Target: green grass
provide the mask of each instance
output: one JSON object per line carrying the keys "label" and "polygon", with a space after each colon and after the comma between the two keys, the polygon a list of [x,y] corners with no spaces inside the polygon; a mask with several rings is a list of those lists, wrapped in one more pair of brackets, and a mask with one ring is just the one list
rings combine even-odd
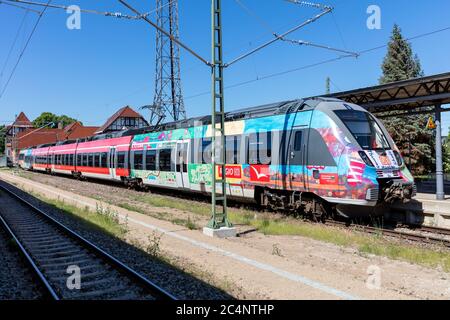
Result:
{"label": "green grass", "polygon": [[[190,230],[196,230],[201,228],[192,220],[189,215],[187,219],[181,218],[174,218],[170,213],[164,212],[150,212],[138,206],[126,203],[121,203],[123,204],[119,204],[119,207],[132,211],[151,216],[158,219],[168,221],[174,224],[186,227]],[[161,208],[167,208],[167,206],[161,206]]]}
{"label": "green grass", "polygon": [[50,199],[38,193],[30,192],[33,196],[46,203],[76,218],[89,227],[99,230],[116,237],[121,238],[127,233],[127,227],[119,222],[118,213],[114,212],[109,208],[104,208],[98,204],[96,210],[91,210],[89,207],[81,208],[66,203],[60,200]]}
{"label": "green grass", "polygon": [[434,250],[426,249],[414,246],[410,246],[395,244],[379,243],[382,241],[368,239],[359,245],[358,249],[360,253],[365,253],[388,257],[389,258],[397,260],[401,260],[434,268],[442,268],[443,271],[450,272],[450,254],[448,250]]}
{"label": "green grass", "polygon": [[[260,232],[266,235],[280,235],[301,236],[343,247],[355,248],[361,254],[372,254],[435,268],[442,268],[445,272],[450,272],[450,251],[444,248],[440,249],[430,249],[419,247],[415,245],[393,243],[379,235],[368,235],[348,230],[343,230],[318,224],[306,223],[299,220],[287,217],[282,217],[243,209],[229,208],[228,213],[230,221],[235,224],[252,226]],[[131,200],[159,208],[171,208],[198,215],[204,218],[210,216],[210,204],[152,194],[135,195]],[[123,233],[122,227],[109,216],[78,209],[60,202],[53,202],[55,206],[88,220],[110,233],[117,235]],[[166,212],[149,212],[139,206],[128,203],[123,203],[118,206],[129,210],[148,215],[180,225],[192,230],[200,228],[190,216],[186,219],[175,217],[171,214]]]}
{"label": "green grass", "polygon": [[133,200],[150,205],[150,206],[162,208],[170,208],[179,210],[184,211],[188,211],[197,214],[205,216],[210,216],[210,208],[211,208],[209,204],[198,203],[191,201],[187,200],[170,198],[154,194],[150,195],[138,195],[133,197]]}
{"label": "green grass", "polygon": [[[434,268],[442,268],[445,272],[450,272],[450,251],[443,248],[440,250],[422,248],[414,245],[404,244],[394,244],[390,241],[383,238],[380,234],[368,235],[348,230],[343,230],[318,224],[306,223],[299,220],[287,217],[275,217],[272,215],[259,213],[254,211],[229,208],[228,212],[229,218],[234,224],[245,225],[251,226],[263,234],[278,236],[284,235],[293,236],[301,236],[328,243],[334,244],[343,247],[350,247],[354,248],[361,254],[370,254],[387,257],[395,260],[399,260]],[[141,202],[156,207],[177,209],[199,215],[203,217],[210,215],[210,205],[186,200],[182,200],[176,201],[172,198],[151,194],[153,195],[140,195],[134,198],[135,201]],[[184,219],[171,219],[170,221],[178,225],[186,226],[189,222]],[[143,213],[142,209],[135,210],[134,206],[124,204],[129,210],[136,211]],[[196,230],[198,227],[191,226]]]}

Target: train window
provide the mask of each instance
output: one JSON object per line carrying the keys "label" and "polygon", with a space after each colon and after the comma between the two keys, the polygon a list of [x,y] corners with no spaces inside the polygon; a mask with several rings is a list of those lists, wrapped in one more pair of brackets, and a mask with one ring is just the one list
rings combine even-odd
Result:
{"label": "train window", "polygon": [[89,154],[89,165],[90,167],[94,167],[94,163],[95,165],[94,161],[95,155],[93,154]]}
{"label": "train window", "polygon": [[171,160],[171,156],[172,150],[170,149],[162,149],[160,150],[159,151],[159,171],[168,172],[172,171]]}
{"label": "train window", "polygon": [[137,151],[133,152],[134,157],[133,158],[133,164],[134,164],[133,168],[136,170],[143,170],[143,151]]}
{"label": "train window", "polygon": [[297,151],[302,151],[302,138],[303,132],[301,131],[296,131],[294,141],[294,150]]}
{"label": "train window", "polygon": [[227,136],[226,139],[226,163],[229,164],[239,164],[240,162],[240,152],[241,136]]}
{"label": "train window", "polygon": [[121,168],[122,169],[126,168],[126,153],[124,152],[118,152],[117,157],[117,168]]}
{"label": "train window", "polygon": [[248,164],[266,165],[270,165],[272,156],[271,154],[272,150],[272,134],[269,130],[269,132],[262,132],[254,134],[250,134],[248,137]]}
{"label": "train window", "polygon": [[157,154],[156,150],[147,150],[146,153],[146,170],[151,171],[155,171],[156,169],[156,154]]}
{"label": "train window", "polygon": [[88,167],[88,154],[83,154],[82,157],[82,162],[84,167]]}
{"label": "train window", "polygon": [[379,125],[370,113],[361,111],[351,110],[337,110],[335,112],[352,134],[363,149],[367,150],[390,149],[389,144],[382,130]]}
{"label": "train window", "polygon": [[78,154],[77,155],[77,161],[76,165],[78,166],[82,166],[82,155]]}
{"label": "train window", "polygon": [[97,153],[95,154],[94,155],[94,167],[99,168],[100,166],[100,155],[101,154]]}
{"label": "train window", "polygon": [[107,168],[107,161],[108,153],[104,152],[106,153],[101,153],[101,167],[103,168]]}

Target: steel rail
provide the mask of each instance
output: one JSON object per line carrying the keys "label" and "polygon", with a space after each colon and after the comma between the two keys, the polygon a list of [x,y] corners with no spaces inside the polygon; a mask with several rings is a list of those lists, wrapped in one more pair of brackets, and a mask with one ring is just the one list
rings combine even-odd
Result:
{"label": "steel rail", "polygon": [[54,300],[61,300],[55,289],[51,286],[49,282],[37,266],[32,258],[22,244],[18,238],[8,224],[3,218],[0,210],[0,221],[5,231],[14,239],[15,243],[19,246],[20,252],[25,258],[28,262],[31,268],[36,275],[47,292]]}
{"label": "steel rail", "polygon": [[[342,222],[331,220],[326,220],[325,225],[349,228],[355,228],[356,231],[359,231],[372,234],[379,234],[387,236],[391,236],[396,238],[409,240],[418,242],[436,244],[440,244],[450,248],[450,240],[437,237],[420,234],[416,234],[402,231],[394,230],[383,228],[379,228],[355,224]],[[435,231],[438,230],[443,233],[433,232],[434,233],[443,235],[446,229],[437,228],[433,228]],[[424,231],[428,228],[428,230],[431,230],[431,228],[425,227],[420,227],[419,231]],[[450,229],[448,233],[444,234],[450,234]],[[426,231],[427,233],[432,231]]]}
{"label": "steel rail", "polygon": [[[84,247],[89,249],[94,253],[108,262],[120,272],[133,278],[137,284],[149,290],[154,297],[163,300],[177,300],[177,298],[145,277],[99,247],[64,225],[14,192],[8,188],[0,184],[0,189],[10,195],[21,203],[25,205],[41,216],[47,221],[56,227],[70,237],[80,243]],[[34,268],[38,268],[34,262],[32,257],[22,245],[19,239],[15,235],[14,238],[25,255]],[[37,270],[39,278],[42,280],[49,291],[51,287],[47,280],[40,270]],[[54,299],[59,300],[57,294],[52,294]],[[4,219],[0,217],[3,223],[7,223]],[[11,232],[11,228],[7,227]],[[50,290],[54,292],[54,288]]]}
{"label": "steel rail", "polygon": [[[426,235],[414,234],[402,231],[366,226],[363,225],[327,219],[325,222],[325,225],[340,227],[347,227],[345,228],[354,227],[358,231],[375,234],[376,233],[380,233],[389,236],[415,241],[419,241],[438,244],[443,244],[450,248],[450,240],[440,238]],[[433,233],[437,235],[446,235],[450,236],[450,229],[446,229],[442,228],[426,226],[416,225],[406,225],[403,227],[412,229],[412,231],[415,231]]]}

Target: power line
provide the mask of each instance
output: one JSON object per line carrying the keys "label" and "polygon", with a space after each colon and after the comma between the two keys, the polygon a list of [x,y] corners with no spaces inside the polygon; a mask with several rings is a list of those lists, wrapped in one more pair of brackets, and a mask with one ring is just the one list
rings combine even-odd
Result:
{"label": "power line", "polygon": [[3,1],[0,1],[0,4],[3,4],[18,8],[23,10],[30,11],[35,13],[40,14],[40,11],[36,10],[26,7],[25,7],[15,4]]}
{"label": "power line", "polygon": [[[3,75],[7,65],[11,56],[11,54],[15,46],[21,30],[23,26],[29,11],[26,11],[22,19],[19,27],[16,34],[13,42],[11,46],[4,64],[2,69],[0,73],[0,84],[3,77]],[[1,0],[0,2],[1,4]]]}
{"label": "power line", "polygon": [[[347,58],[354,57],[351,55],[344,55],[335,58],[322,61],[283,71],[275,73],[249,80],[233,84],[226,87],[226,89],[234,88],[250,84],[256,82],[280,76],[318,66],[338,61]],[[422,38],[439,33],[450,30],[450,27],[446,27],[444,28],[411,37],[404,40],[411,41]],[[378,46],[357,52],[359,56],[371,52],[385,48],[389,45],[387,44]],[[185,100],[189,100],[195,98],[209,94],[211,92],[203,92],[186,97]]]}
{"label": "power line", "polygon": [[[80,12],[85,13],[101,15],[109,17],[121,18],[131,20],[137,20],[142,19],[167,6],[173,3],[175,0],[173,0],[160,7],[145,13],[138,15],[134,16],[125,14],[118,12],[103,12],[95,10],[88,9],[84,9],[80,8]],[[25,0],[5,0],[9,2],[7,2],[0,0],[0,3],[8,4],[9,5],[18,7],[26,10],[30,10],[35,12],[40,13],[39,11],[33,10],[29,8],[16,5],[10,2],[20,3],[37,6],[42,6],[46,7],[47,5],[44,3],[37,2]],[[70,6],[60,5],[55,4],[47,6],[50,8],[61,9],[66,10],[70,8]]]}
{"label": "power line", "polygon": [[172,41],[188,52],[202,62],[208,66],[212,66],[212,63],[208,61],[202,57],[192,49],[186,45],[178,39],[165,30],[161,28],[156,24],[145,16],[139,13],[139,11],[137,10],[132,6],[123,0],[118,0],[120,3],[139,16],[141,16],[143,20],[159,31],[164,35],[166,36]]}
{"label": "power line", "polygon": [[265,29],[273,35],[275,34],[275,33],[270,25],[263,19],[253,11],[249,8],[243,3],[239,0],[235,0],[236,3],[245,11],[250,15],[254,17],[264,29]]}
{"label": "power line", "polygon": [[[37,27],[48,7],[49,6],[46,6],[39,15],[39,16],[25,45],[19,56],[17,61],[0,95],[0,99],[2,98],[19,64],[23,56],[23,55],[27,48],[37,28]],[[48,5],[50,4],[52,0],[49,0],[47,4]]]}
{"label": "power line", "polygon": [[334,12],[331,13],[333,21],[335,25],[339,35],[342,43],[345,49],[347,49],[347,45],[345,40],[344,39],[343,34],[337,22],[337,20],[334,14]]}
{"label": "power line", "polygon": [[[279,35],[275,33],[274,36],[275,38],[240,56],[225,64],[224,63],[224,67],[228,67],[238,62],[259,51],[282,39],[300,29],[316,21],[328,13],[332,12],[333,8],[328,6],[324,6],[320,13],[296,26],[283,33]],[[295,3],[302,4],[307,3],[303,1],[287,0],[287,1]],[[313,4],[308,2],[307,5],[311,5],[314,6],[318,4]]]}
{"label": "power line", "polygon": [[[140,17],[136,16],[132,16],[120,13],[121,12],[102,12],[94,10],[86,9],[80,9],[80,12],[100,15],[126,19],[135,20],[140,19]],[[59,5],[55,4],[51,5],[48,5],[44,3],[30,1],[20,0],[5,0],[7,1],[20,3],[37,6],[42,6],[50,8],[61,9],[66,10],[70,8],[70,6]],[[150,12],[145,15],[148,15],[152,12]]]}
{"label": "power line", "polygon": [[[276,38],[272,40],[254,50],[249,53],[250,54],[254,53],[268,45],[278,40],[288,42],[294,44],[314,47],[341,53],[350,54],[356,57],[359,55],[357,53],[344,50],[325,45],[317,44],[313,43],[309,41],[299,40],[295,40],[287,39],[286,36],[293,32],[318,19],[322,16],[328,13],[332,13],[333,7],[327,6],[320,4],[303,1],[289,0],[284,1],[295,4],[317,8],[321,9],[323,11],[315,17],[308,20],[297,27],[292,29],[289,31],[279,35],[272,29],[268,23],[253,11],[249,8],[243,4],[241,0],[235,0],[236,3],[245,11],[256,19],[262,27],[269,31],[269,32]],[[228,66],[241,59],[242,58],[238,58],[224,66]],[[242,57],[243,58],[247,57],[244,54]],[[336,26],[338,28],[337,23]]]}

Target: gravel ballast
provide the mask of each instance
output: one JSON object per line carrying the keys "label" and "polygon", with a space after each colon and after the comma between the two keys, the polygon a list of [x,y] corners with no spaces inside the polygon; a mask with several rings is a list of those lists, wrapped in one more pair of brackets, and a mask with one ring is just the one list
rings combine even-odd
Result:
{"label": "gravel ballast", "polygon": [[[233,299],[230,295],[192,276],[149,255],[140,249],[118,238],[104,233],[97,229],[88,226],[85,222],[41,201],[13,186],[0,180],[0,184],[5,185],[13,190],[25,199],[65,225],[102,248],[106,251],[148,278],[164,289],[180,299],[185,300],[214,300]],[[90,187],[94,189],[100,186],[91,185]]]}
{"label": "gravel ballast", "polygon": [[42,291],[37,287],[35,278],[31,274],[32,272],[26,264],[23,257],[19,254],[19,249],[3,228],[0,227],[0,300],[34,300],[43,298]]}

